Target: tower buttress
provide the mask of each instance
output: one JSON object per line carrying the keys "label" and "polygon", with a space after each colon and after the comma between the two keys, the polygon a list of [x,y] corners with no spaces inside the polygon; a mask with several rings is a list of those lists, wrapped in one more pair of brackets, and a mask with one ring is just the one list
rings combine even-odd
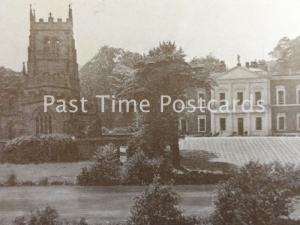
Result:
{"label": "tower buttress", "polygon": [[33,24],[35,21],[35,10],[32,9],[32,5],[30,3],[30,24]]}

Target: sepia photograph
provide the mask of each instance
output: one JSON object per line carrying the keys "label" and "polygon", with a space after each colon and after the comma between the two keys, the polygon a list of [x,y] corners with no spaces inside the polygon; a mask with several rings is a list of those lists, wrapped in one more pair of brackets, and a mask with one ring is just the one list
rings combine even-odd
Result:
{"label": "sepia photograph", "polygon": [[0,225],[300,225],[300,0],[62,0],[1,0],[0,5]]}

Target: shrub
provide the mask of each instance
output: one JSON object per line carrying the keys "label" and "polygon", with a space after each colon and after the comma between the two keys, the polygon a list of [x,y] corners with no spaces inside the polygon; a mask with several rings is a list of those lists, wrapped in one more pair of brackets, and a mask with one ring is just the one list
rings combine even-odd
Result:
{"label": "shrub", "polygon": [[27,136],[19,137],[8,142],[0,153],[0,161],[3,162],[21,164],[33,163],[56,162],[67,162],[76,161],[80,160],[79,153],[78,149],[75,142],[69,136],[58,134],[51,134],[53,135],[31,136]]}
{"label": "shrub", "polygon": [[48,206],[43,209],[36,209],[31,212],[30,215],[26,216],[17,217],[14,221],[13,225],[60,225],[59,221],[59,217],[57,211],[54,209]]}
{"label": "shrub", "polygon": [[94,153],[94,161],[93,165],[88,168],[83,168],[81,174],[77,178],[78,183],[81,185],[109,185],[118,184],[120,179],[120,162],[118,150],[116,148],[113,144],[109,144],[101,147]]}
{"label": "shrub", "polygon": [[173,178],[172,173],[172,167],[168,160],[161,158],[156,158],[150,159],[146,156],[142,150],[141,150],[137,152],[132,156],[131,156],[125,164],[125,170],[124,168],[125,173],[123,175],[124,182],[127,184],[148,184],[152,182],[155,176],[155,175],[159,175],[162,180],[164,181],[168,181]]}
{"label": "shrub", "polygon": [[272,164],[264,165],[252,162],[243,167],[232,176],[227,182],[220,186],[215,204],[216,206],[216,211],[213,219],[214,221],[213,225],[230,225],[251,224],[258,225],[262,224],[267,225],[273,225],[286,224],[287,221],[283,222],[282,218],[287,218],[291,210],[290,205],[293,193],[292,189],[294,185],[290,176],[295,174],[292,167],[284,167],[278,164]]}
{"label": "shrub", "polygon": [[38,185],[41,186],[48,186],[49,185],[49,181],[47,177],[45,178],[44,178],[38,181]]}
{"label": "shrub", "polygon": [[128,221],[128,225],[160,225],[158,224],[167,225],[183,225],[185,222],[182,212],[178,207],[179,197],[170,185],[162,185],[157,177],[153,182],[142,194],[142,195],[136,198],[134,206],[131,209],[131,215]]}
{"label": "shrub", "polygon": [[[32,211],[29,215],[19,216],[21,217],[16,217],[14,221],[13,220],[13,225],[89,225],[86,220],[85,218],[82,218],[78,221],[74,220],[74,221],[63,220],[60,218],[58,212],[53,208],[48,206],[43,209],[36,209]],[[105,223],[105,224],[106,225],[128,225],[125,223]],[[99,224],[100,225],[104,225],[104,224]]]}
{"label": "shrub", "polygon": [[211,223],[211,219],[210,218],[206,219],[194,217],[186,217],[184,223],[181,225],[214,225]]}
{"label": "shrub", "polygon": [[20,184],[23,186],[35,186],[36,184],[34,182],[30,181],[25,181]]}
{"label": "shrub", "polygon": [[14,174],[10,174],[10,176],[9,174],[5,183],[6,186],[16,186],[18,184],[17,180],[17,176]]}

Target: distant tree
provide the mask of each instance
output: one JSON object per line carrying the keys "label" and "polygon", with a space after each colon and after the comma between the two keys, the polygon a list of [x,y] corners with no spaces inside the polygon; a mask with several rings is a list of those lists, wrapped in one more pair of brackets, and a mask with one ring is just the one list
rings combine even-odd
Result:
{"label": "distant tree", "polygon": [[292,49],[293,45],[293,40],[292,40],[287,37],[282,37],[284,38],[280,39],[275,47],[269,54],[275,59],[279,62],[287,62],[292,59],[291,58],[293,55]]}
{"label": "distant tree", "polygon": [[97,94],[115,94],[119,88],[122,82],[129,78],[133,76],[134,70],[134,65],[141,59],[141,55],[124,50],[120,48],[116,48],[107,46],[103,46],[92,59],[85,64],[80,70],[80,74],[82,89],[83,94],[87,97],[93,97]]}
{"label": "distant tree", "polygon": [[119,94],[125,98],[139,100],[148,99],[150,103],[150,113],[144,113],[143,128],[139,137],[143,139],[144,145],[142,148],[148,156],[154,157],[158,157],[162,155],[166,147],[169,146],[172,152],[173,164],[176,168],[180,166],[180,161],[178,139],[178,115],[171,106],[165,108],[164,112],[161,112],[160,104],[162,95],[167,95],[171,97],[172,101],[181,97],[184,93],[186,88],[194,86],[206,86],[205,78],[197,75],[189,64],[184,59],[184,53],[182,49],[177,47],[175,43],[169,42],[162,42],[158,47],[151,50],[136,67],[136,72],[134,77],[124,84]]}
{"label": "distant tree", "polygon": [[293,188],[296,174],[292,167],[284,167],[278,164],[273,164],[263,165],[258,163],[250,162],[235,173],[231,179],[219,187],[216,203],[216,211],[214,217],[214,225],[281,225],[286,224],[287,221],[283,222],[283,218],[288,218],[291,211],[291,198],[293,195]]}
{"label": "distant tree", "polygon": [[[95,98],[96,95],[115,95],[122,85],[124,83],[133,76],[134,72],[134,65],[143,57],[139,54],[124,50],[121,48],[116,48],[108,46],[103,46],[95,55],[92,59],[87,62],[79,71],[81,82],[81,94],[89,100],[87,105],[88,111],[96,111],[97,102]],[[105,112],[100,115],[102,122],[102,126],[106,126],[108,128],[113,128],[119,119],[123,121],[131,120],[132,118],[128,114],[124,115],[125,114],[120,115],[116,113],[111,113],[111,103],[108,99],[106,103],[107,109]],[[126,115],[130,118],[125,118]]]}
{"label": "distant tree", "polygon": [[165,186],[160,183],[158,178],[155,178],[153,182],[142,194],[142,195],[136,198],[134,206],[131,209],[131,215],[128,221],[128,225],[181,225],[185,224],[185,220],[182,214],[182,212],[178,207],[179,197],[175,191],[173,190],[171,186]]}
{"label": "distant tree", "polygon": [[300,36],[294,39],[289,39],[288,37],[284,37],[281,39],[279,41],[275,47],[275,48],[268,54],[272,56],[276,63],[274,69],[278,71],[284,71],[286,72],[290,70],[295,71],[299,71],[300,69]]}
{"label": "distant tree", "polygon": [[193,66],[201,66],[205,69],[210,73],[218,72],[222,72],[220,70],[221,61],[217,58],[211,54],[208,55],[204,57],[199,57],[201,58],[195,57],[193,58],[190,63]]}

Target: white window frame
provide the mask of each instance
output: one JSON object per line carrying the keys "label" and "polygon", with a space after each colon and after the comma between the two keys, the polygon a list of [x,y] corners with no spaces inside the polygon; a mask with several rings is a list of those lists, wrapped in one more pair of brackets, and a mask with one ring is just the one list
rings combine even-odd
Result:
{"label": "white window frame", "polygon": [[[198,122],[198,133],[205,133],[207,130],[207,120],[206,115],[199,115],[197,120]],[[200,129],[200,120],[203,119],[205,120],[204,129],[202,132]]]}
{"label": "white window frame", "polygon": [[297,102],[295,103],[300,105],[300,97],[299,99],[300,91],[300,85],[298,85],[296,89],[296,100]]}
{"label": "white window frame", "polygon": [[298,113],[297,116],[297,130],[300,131],[300,113]]}
{"label": "white window frame", "polygon": [[[279,105],[285,105],[286,103],[286,90],[284,86],[280,86],[276,87],[276,104]],[[282,91],[283,91],[283,104],[280,104],[279,101],[279,92]]]}
{"label": "white window frame", "polygon": [[[286,122],[286,114],[284,113],[281,113],[277,114],[277,131],[286,131],[287,127]],[[282,118],[280,117],[284,117],[284,129],[279,129],[280,125],[279,127],[279,118]]]}

